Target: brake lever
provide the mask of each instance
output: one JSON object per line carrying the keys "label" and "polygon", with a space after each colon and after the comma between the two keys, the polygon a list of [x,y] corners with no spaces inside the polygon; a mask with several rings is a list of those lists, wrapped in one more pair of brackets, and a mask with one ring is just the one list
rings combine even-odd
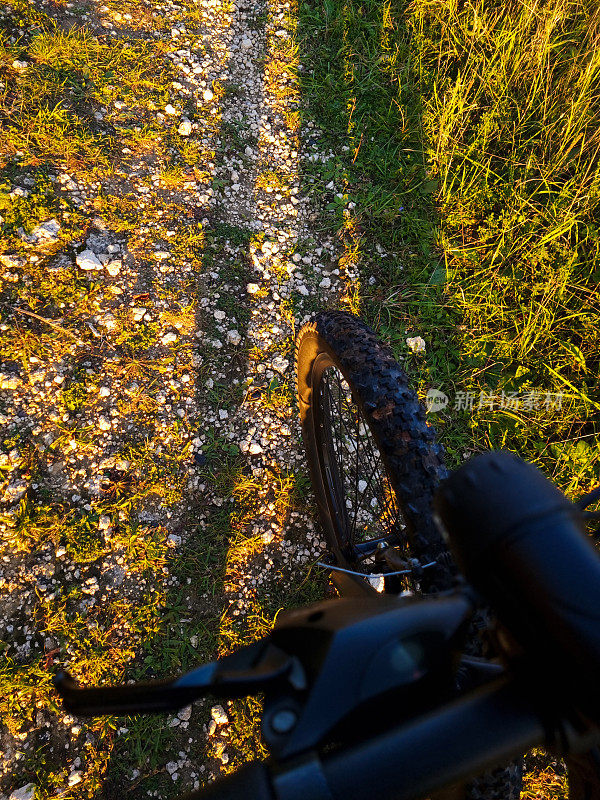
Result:
{"label": "brake lever", "polygon": [[297,689],[305,688],[306,682],[303,670],[297,659],[285,653],[265,638],[217,661],[202,666],[173,680],[83,688],[65,671],[59,672],[54,679],[54,684],[68,712],[84,716],[111,714],[158,713],[176,710],[207,694],[222,698],[232,698],[257,693],[276,682],[287,682]]}

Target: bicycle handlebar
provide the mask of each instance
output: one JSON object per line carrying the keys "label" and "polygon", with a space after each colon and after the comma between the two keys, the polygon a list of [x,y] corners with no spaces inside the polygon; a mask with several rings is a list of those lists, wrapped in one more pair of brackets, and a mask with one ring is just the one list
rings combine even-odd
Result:
{"label": "bicycle handlebar", "polygon": [[538,469],[508,452],[491,452],[477,457],[460,468],[441,486],[436,499],[436,507],[460,567],[468,579],[488,601],[501,621],[524,648],[528,657],[544,666],[543,672],[551,679],[554,691],[566,689],[576,691],[587,707],[595,700],[600,701],[597,678],[600,665],[600,559],[589,537],[582,531],[580,512]]}
{"label": "bicycle handlebar", "polygon": [[596,677],[600,661],[600,558],[581,529],[579,511],[536,468],[507,453],[487,453],[466,464],[441,485],[435,506],[463,572],[491,605],[498,618],[522,647],[516,674],[502,678],[368,739],[321,753],[300,748],[300,755],[275,762],[254,763],[186,798],[189,800],[339,800],[349,796],[358,799],[372,796],[375,785],[378,800],[416,800],[480,773],[540,744],[553,745],[562,753],[586,751],[600,742],[600,697]]}
{"label": "bicycle handlebar", "polygon": [[267,762],[250,764],[235,773],[190,796],[186,800],[240,800],[245,797],[257,800],[333,800],[350,797],[357,799],[372,797],[375,787],[378,800],[414,800],[483,771],[554,738],[553,734],[528,692],[513,680],[503,679],[367,741],[322,757],[311,754],[278,772]]}

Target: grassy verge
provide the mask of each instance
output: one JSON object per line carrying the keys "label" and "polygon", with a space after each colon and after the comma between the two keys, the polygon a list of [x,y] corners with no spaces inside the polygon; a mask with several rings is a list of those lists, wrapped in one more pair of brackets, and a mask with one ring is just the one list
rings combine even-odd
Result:
{"label": "grassy verge", "polygon": [[[449,396],[448,406],[429,415],[446,447],[450,463],[456,465],[473,452],[505,447],[538,464],[569,496],[577,496],[600,481],[600,462],[597,445],[600,398],[597,282],[600,275],[598,137],[599,19],[596,4],[562,1],[537,3],[369,2],[330,0],[323,4],[304,2],[301,7],[304,112],[330,139],[332,158],[308,167],[307,182],[323,195],[323,225],[340,236],[347,260],[359,266],[360,288],[347,302],[385,333],[424,396],[433,388]],[[551,779],[552,767],[536,758],[530,761],[529,797],[562,797],[563,779]],[[426,351],[410,353],[406,338],[422,336]],[[334,179],[345,187],[343,194],[327,197],[328,182]]]}
{"label": "grassy verge", "polygon": [[[161,795],[178,790],[163,766],[193,732],[196,766],[203,763],[201,724],[208,713],[203,711],[180,727],[176,719],[98,719],[87,723],[65,715],[51,684],[58,663],[86,683],[142,679],[179,672],[214,656],[220,606],[211,596],[219,589],[218,568],[227,545],[219,527],[199,531],[204,505],[190,490],[191,441],[199,432],[184,412],[193,399],[198,356],[194,349],[196,279],[188,265],[202,263],[204,233],[181,191],[211,179],[205,168],[214,153],[177,133],[182,112],[195,121],[202,115],[175,80],[180,74],[166,56],[173,48],[165,21],[142,2],[106,3],[99,18],[94,4],[37,4],[17,1],[0,9],[0,359],[2,366],[0,450],[3,662],[0,674],[3,732],[2,791],[34,783],[37,796],[91,797],[102,790],[109,797],[131,784],[139,796],[160,788]],[[111,268],[85,272],[76,266],[76,256],[85,246],[104,254]],[[181,3],[168,22],[185,21],[191,30],[199,20]],[[168,248],[169,264],[156,263],[156,251]],[[189,535],[181,549],[181,528]]]}

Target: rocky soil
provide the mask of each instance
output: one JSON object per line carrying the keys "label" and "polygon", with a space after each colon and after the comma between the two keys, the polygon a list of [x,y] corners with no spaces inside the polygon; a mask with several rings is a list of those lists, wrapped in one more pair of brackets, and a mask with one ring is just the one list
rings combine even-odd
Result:
{"label": "rocky soil", "polygon": [[[263,634],[282,605],[304,599],[296,590],[323,549],[306,502],[307,486],[293,396],[293,343],[295,333],[318,307],[339,305],[353,279],[347,268],[340,278],[340,242],[318,230],[323,196],[343,198],[342,188],[303,180],[303,164],[325,163],[334,154],[321,151],[318,129],[300,124],[296,20],[296,3],[201,0],[196,4],[131,5],[130,13],[97,2],[77,15],[72,3],[52,12],[66,31],[75,23],[104,41],[135,37],[152,42],[174,75],[167,103],[154,109],[154,122],[205,157],[170,188],[154,158],[133,153],[95,181],[59,167],[48,170],[50,192],[65,198],[79,222],[82,236],[67,238],[68,213],[45,218],[3,240],[3,286],[23,287],[47,278],[61,282],[64,299],[48,308],[28,302],[25,294],[11,296],[0,327],[8,340],[21,342],[19,353],[4,353],[0,379],[1,467],[4,543],[0,573],[0,635],[7,667],[2,682],[5,715],[0,758],[0,787],[13,800],[50,796],[81,797],[99,792],[111,797],[125,785],[141,796],[175,795],[199,785],[258,751],[250,708],[197,705],[149,729],[123,717],[111,723],[75,719],[61,711],[49,681],[59,664],[86,682],[169,674]],[[119,224],[119,213],[97,199],[108,194],[126,199],[137,214],[135,229]],[[37,176],[23,169],[11,177],[10,193],[16,203],[35,191]],[[94,123],[109,130],[111,115],[126,112],[126,99],[93,111]],[[11,65],[13,80],[30,67],[25,55]]]}

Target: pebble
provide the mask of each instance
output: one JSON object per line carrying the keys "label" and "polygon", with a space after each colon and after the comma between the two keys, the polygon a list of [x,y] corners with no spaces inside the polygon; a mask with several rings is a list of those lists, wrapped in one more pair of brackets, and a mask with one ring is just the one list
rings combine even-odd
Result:
{"label": "pebble", "polygon": [[76,257],[76,263],[83,271],[89,271],[102,269],[102,265],[96,254],[92,250],[86,249]]}
{"label": "pebble", "polygon": [[16,376],[12,376],[5,374],[0,374],[0,389],[4,389],[15,390],[21,388],[21,380]]}
{"label": "pebble", "polygon": [[26,259],[16,254],[6,253],[8,254],[0,254],[0,263],[8,269],[17,269],[24,266],[27,262]]}
{"label": "pebble", "polygon": [[31,235],[36,241],[36,243],[45,243],[49,244],[54,243],[58,240],[61,227],[59,223],[55,218],[40,224],[33,229]]}
{"label": "pebble", "polygon": [[33,800],[35,793],[36,785],[32,783],[28,783],[23,786],[17,789],[13,790],[9,796],[9,800]]}
{"label": "pebble", "polygon": [[222,706],[220,705],[216,705],[211,708],[211,716],[217,725],[227,724],[228,718]]}
{"label": "pebble", "polygon": [[415,353],[425,352],[426,344],[422,337],[417,336],[415,337],[409,337],[406,339],[406,343],[410,350]]}
{"label": "pebble", "polygon": [[99,517],[98,527],[100,531],[104,531],[108,530],[111,526],[111,518],[107,515],[103,515]]}
{"label": "pebble", "polygon": [[189,136],[192,132],[192,124],[190,120],[184,119],[179,126],[178,133],[182,136]]}
{"label": "pebble", "polygon": [[203,95],[202,95],[205,102],[209,102],[213,100],[214,98],[214,94],[212,90],[208,88],[203,91]]}
{"label": "pebble", "polygon": [[81,770],[76,770],[71,772],[68,779],[68,786],[74,786],[78,784],[82,781],[83,775]]}

